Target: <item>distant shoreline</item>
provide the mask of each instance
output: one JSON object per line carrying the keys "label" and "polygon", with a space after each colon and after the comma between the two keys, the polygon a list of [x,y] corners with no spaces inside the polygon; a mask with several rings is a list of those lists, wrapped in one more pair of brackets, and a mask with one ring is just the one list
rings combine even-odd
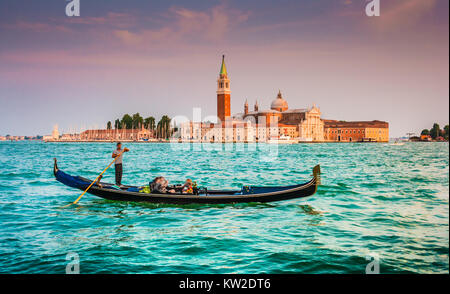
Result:
{"label": "distant shoreline", "polygon": [[[181,143],[202,144],[230,144],[228,143],[237,144],[275,144],[277,143],[259,142],[235,142],[237,141],[229,142],[209,142],[189,141],[179,142],[161,140],[163,141],[143,141],[121,140],[111,140],[107,141],[97,140],[76,140],[72,141],[58,140],[47,141],[43,140],[0,140],[0,142],[32,142],[55,143],[115,143],[119,141],[123,143],[161,143],[165,144],[170,143],[183,144]],[[387,144],[397,142],[392,139],[392,141],[376,142],[378,141],[352,141],[354,142],[346,141],[301,141],[297,143],[292,143],[286,144],[280,143],[279,145],[307,144],[338,143],[376,143]],[[432,143],[434,142],[447,143],[450,141],[441,141],[433,140],[435,141],[415,140],[401,142],[405,143]]]}
{"label": "distant shoreline", "polygon": [[[190,141],[182,142],[160,141],[153,141],[149,142],[141,141],[120,141],[122,143],[136,143],[161,144],[159,143],[166,144],[170,143],[177,144],[189,143],[192,144],[259,144],[271,144],[275,145],[274,143],[260,142],[206,142]],[[48,141],[44,143],[115,143],[119,141]],[[329,141],[331,142],[302,142],[287,144],[278,144],[281,145],[286,145],[303,144],[301,143],[309,144],[332,143],[353,143],[351,142],[333,142]],[[388,143],[386,142],[371,142],[374,143]],[[358,142],[353,142],[356,143]]]}

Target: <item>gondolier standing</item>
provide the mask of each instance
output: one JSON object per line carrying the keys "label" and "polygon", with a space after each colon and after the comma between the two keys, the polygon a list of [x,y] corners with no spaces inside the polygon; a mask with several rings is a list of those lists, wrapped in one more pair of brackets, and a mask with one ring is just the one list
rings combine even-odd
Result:
{"label": "gondolier standing", "polygon": [[125,152],[128,152],[129,150],[128,148],[124,148],[123,151],[121,147],[122,147],[120,142],[117,143],[117,148],[113,151],[112,156],[112,158],[117,158],[115,161],[115,181],[117,186],[121,186],[121,182],[123,170],[122,160],[124,151]]}

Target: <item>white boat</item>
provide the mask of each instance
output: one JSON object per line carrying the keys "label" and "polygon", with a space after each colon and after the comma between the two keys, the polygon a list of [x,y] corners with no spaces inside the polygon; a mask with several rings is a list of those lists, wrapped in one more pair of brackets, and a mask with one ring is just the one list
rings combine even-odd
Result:
{"label": "white boat", "polygon": [[267,142],[267,143],[272,144],[291,144],[298,143],[298,141],[297,139],[293,139],[289,136],[281,135],[280,137],[270,138]]}
{"label": "white boat", "polygon": [[297,140],[300,142],[311,142],[314,140],[311,138],[305,138],[301,137]]}
{"label": "white boat", "polygon": [[404,145],[404,142],[395,141],[395,142],[390,144],[390,145],[395,146],[400,146]]}

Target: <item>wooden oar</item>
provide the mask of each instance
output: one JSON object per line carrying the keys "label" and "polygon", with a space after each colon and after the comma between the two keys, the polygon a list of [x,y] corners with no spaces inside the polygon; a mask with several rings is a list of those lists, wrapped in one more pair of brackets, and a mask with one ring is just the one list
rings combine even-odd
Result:
{"label": "wooden oar", "polygon": [[93,184],[99,180],[99,179],[120,156],[124,153],[126,148],[124,148],[122,152],[120,152],[118,156],[116,156],[112,162],[106,167],[88,187],[73,203],[69,203],[68,205],[62,207],[64,208],[69,206],[73,204],[77,204],[78,202],[86,192],[90,189]]}

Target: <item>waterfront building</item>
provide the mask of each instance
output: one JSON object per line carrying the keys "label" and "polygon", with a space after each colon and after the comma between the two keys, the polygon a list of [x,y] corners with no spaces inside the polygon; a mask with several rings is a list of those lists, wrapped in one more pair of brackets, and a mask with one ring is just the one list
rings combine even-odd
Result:
{"label": "waterfront building", "polygon": [[100,129],[86,130],[80,134],[80,140],[87,141],[134,141],[147,140],[153,137],[153,132],[147,129],[142,126],[141,128],[133,129]]}
{"label": "waterfront building", "polygon": [[55,125],[53,129],[52,133],[51,137],[52,135],[53,140],[55,140],[59,139],[60,134],[59,136],[59,134],[58,125]]}
{"label": "waterfront building", "polygon": [[15,141],[21,141],[25,140],[25,136],[6,136],[6,138],[5,136],[6,140]]}
{"label": "waterfront building", "polygon": [[324,120],[324,125],[325,141],[338,142],[389,142],[389,125],[387,122],[375,120],[373,121],[350,121]]}
{"label": "waterfront building", "polygon": [[282,123],[278,124],[278,132],[277,136],[282,136],[282,135],[291,137],[292,138],[298,138],[299,136],[299,126],[293,125],[280,124]]}
{"label": "waterfront building", "polygon": [[53,130],[51,135],[44,135],[43,138],[44,141],[56,141],[60,139],[60,133],[59,135],[58,125],[54,125]]}
{"label": "waterfront building", "polygon": [[226,120],[224,123],[214,123],[186,122],[180,125],[180,136],[182,141],[197,142],[214,142],[218,143],[239,142],[255,142],[256,140],[257,127],[250,122]]}
{"label": "waterfront building", "polygon": [[432,139],[430,135],[420,135],[420,140],[423,141],[432,141]]}
{"label": "waterfront building", "polygon": [[76,133],[65,133],[61,135],[59,140],[62,141],[79,141],[80,139],[80,134]]}

